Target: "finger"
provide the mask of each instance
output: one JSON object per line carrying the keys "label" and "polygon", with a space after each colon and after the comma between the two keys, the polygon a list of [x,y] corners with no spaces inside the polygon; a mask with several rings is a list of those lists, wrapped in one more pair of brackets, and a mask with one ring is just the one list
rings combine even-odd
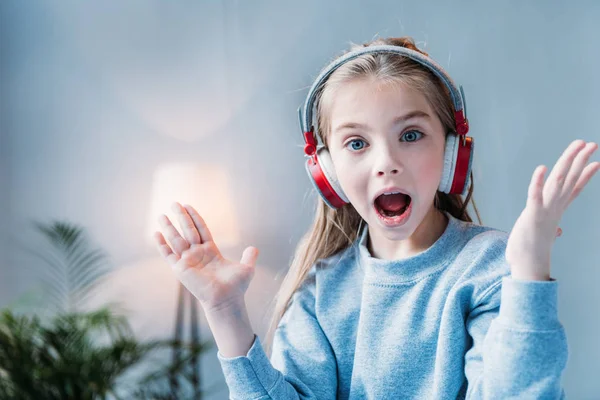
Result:
{"label": "finger", "polygon": [[199,233],[195,226],[193,221],[186,209],[181,206],[178,202],[174,202],[171,207],[177,216],[184,235],[189,244],[200,244],[201,242]]}
{"label": "finger", "polygon": [[588,161],[592,154],[597,150],[598,146],[595,142],[589,142],[577,155],[574,161],[568,176],[565,182],[562,195],[563,198],[569,199],[572,191],[580,177],[584,168],[588,163]]}
{"label": "finger", "polygon": [[534,206],[543,204],[543,197],[544,177],[546,170],[546,166],[540,164],[534,171],[528,190],[528,203],[532,202]]}
{"label": "finger", "polygon": [[568,203],[567,206],[578,196],[594,174],[600,170],[600,162],[593,162],[585,167],[581,175],[574,188]]}
{"label": "finger", "polygon": [[184,207],[187,211],[191,217],[200,236],[201,243],[212,241],[212,236],[204,220],[195,209],[191,206],[186,204]]}
{"label": "finger", "polygon": [[247,265],[250,266],[255,266],[256,261],[258,257],[259,252],[257,248],[250,246],[245,249],[242,256],[241,260],[241,264]]}
{"label": "finger", "polygon": [[559,226],[557,229],[556,237],[560,237],[562,234],[562,230]]}
{"label": "finger", "polygon": [[171,266],[176,264],[180,257],[172,251],[171,247],[169,246],[161,232],[154,232],[154,238],[157,244],[158,250],[162,257],[166,259]]}
{"label": "finger", "polygon": [[185,250],[189,248],[189,243],[180,235],[178,231],[173,225],[167,216],[163,214],[159,218],[159,222],[163,229],[172,246],[173,251],[180,256],[183,252]]}
{"label": "finger", "polygon": [[583,140],[577,139],[570,144],[565,150],[553,168],[547,179],[547,183],[544,189],[543,197],[548,202],[550,202],[557,198],[562,192],[565,181],[574,159],[581,149],[585,146],[585,142]]}

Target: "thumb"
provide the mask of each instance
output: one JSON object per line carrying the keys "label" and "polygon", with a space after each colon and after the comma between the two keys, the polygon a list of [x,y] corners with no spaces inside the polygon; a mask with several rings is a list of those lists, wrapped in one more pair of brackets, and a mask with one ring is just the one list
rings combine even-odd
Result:
{"label": "thumb", "polygon": [[242,255],[241,261],[240,261],[242,264],[254,267],[257,259],[258,257],[259,251],[256,247],[248,246],[244,251]]}

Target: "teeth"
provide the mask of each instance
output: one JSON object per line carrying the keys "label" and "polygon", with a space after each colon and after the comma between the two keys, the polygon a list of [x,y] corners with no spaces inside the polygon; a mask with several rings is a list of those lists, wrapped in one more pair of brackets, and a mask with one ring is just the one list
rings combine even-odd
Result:
{"label": "teeth", "polygon": [[396,192],[385,192],[382,194],[387,195],[395,194],[399,194],[403,193],[398,191]]}

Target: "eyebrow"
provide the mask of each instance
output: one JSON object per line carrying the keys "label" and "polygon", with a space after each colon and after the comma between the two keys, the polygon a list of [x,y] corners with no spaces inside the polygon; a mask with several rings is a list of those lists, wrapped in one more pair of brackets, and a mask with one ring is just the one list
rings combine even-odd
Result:
{"label": "eyebrow", "polygon": [[[401,122],[405,122],[410,119],[419,118],[425,118],[430,120],[431,116],[425,112],[420,110],[414,110],[402,116],[398,116],[393,120],[393,124],[395,125]],[[334,133],[343,129],[362,128],[367,128],[367,126],[359,123],[351,122],[347,122],[338,126],[334,129]]]}

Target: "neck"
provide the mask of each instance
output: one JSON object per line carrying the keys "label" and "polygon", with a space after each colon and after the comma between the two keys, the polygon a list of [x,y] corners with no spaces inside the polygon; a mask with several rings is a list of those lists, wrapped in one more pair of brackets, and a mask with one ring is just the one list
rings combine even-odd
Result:
{"label": "neck", "polygon": [[403,240],[390,240],[382,235],[381,232],[373,231],[369,230],[368,245],[369,251],[373,257],[388,260],[398,260],[411,257],[424,251],[430,247],[436,242],[446,229],[448,223],[448,219],[444,213],[436,208],[432,205],[430,210],[410,237]]}

